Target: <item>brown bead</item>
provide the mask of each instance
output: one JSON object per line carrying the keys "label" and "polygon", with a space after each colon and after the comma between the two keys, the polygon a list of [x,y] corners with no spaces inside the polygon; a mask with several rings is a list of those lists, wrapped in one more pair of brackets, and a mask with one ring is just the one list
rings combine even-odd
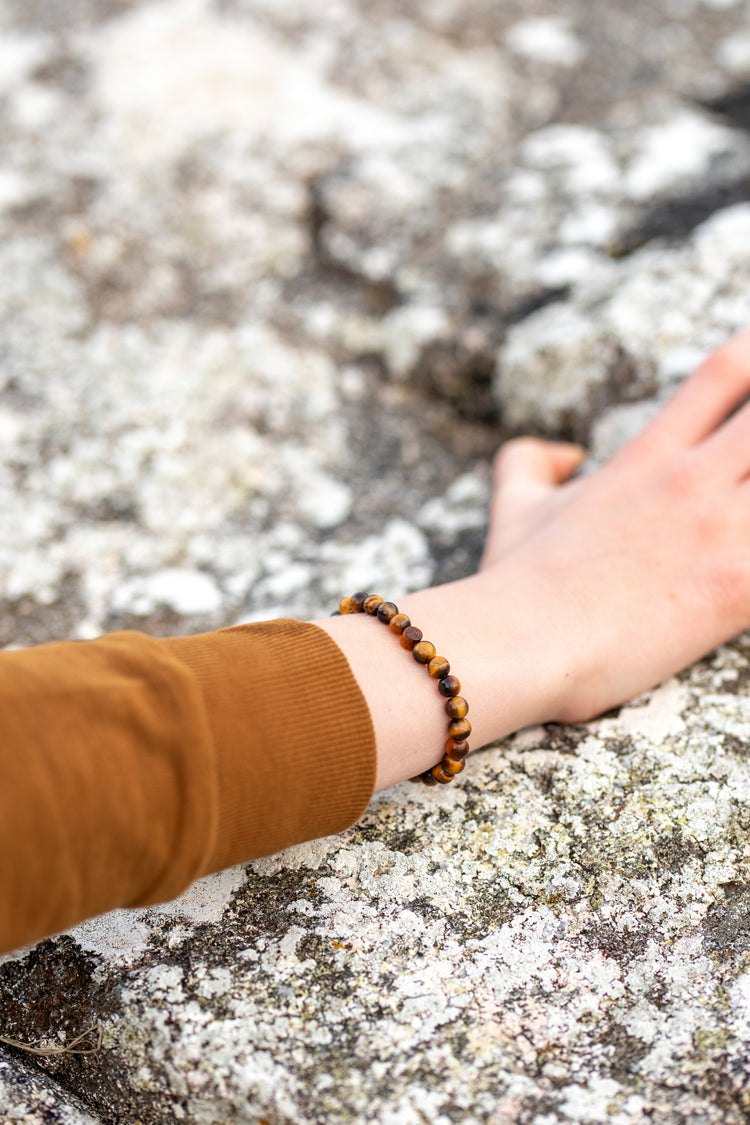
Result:
{"label": "brown bead", "polygon": [[410,618],[405,614],[399,613],[392,617],[389,623],[390,628],[394,633],[401,634],[411,623]]}
{"label": "brown bead", "polygon": [[339,611],[341,615],[346,615],[359,612],[358,608],[352,597],[344,597],[339,604]]}
{"label": "brown bead", "polygon": [[431,771],[427,771],[421,775],[421,779],[424,784],[429,786],[433,786],[437,784],[437,779],[433,776]]}
{"label": "brown bead", "polygon": [[449,673],[441,679],[438,684],[438,690],[445,697],[450,698],[459,695],[461,688],[461,684],[457,677]]}
{"label": "brown bead", "polygon": [[435,647],[431,642],[422,640],[413,647],[412,654],[415,660],[421,664],[428,664],[434,657],[436,652]]}
{"label": "brown bead", "polygon": [[464,740],[449,738],[445,744],[445,751],[446,757],[456,760],[464,759],[469,752],[470,747],[468,741]]}
{"label": "brown bead", "polygon": [[445,784],[449,783],[453,779],[453,775],[448,773],[444,770],[442,762],[432,768],[432,775],[438,783]]}
{"label": "brown bead", "polygon": [[446,700],[445,708],[446,712],[451,719],[460,719],[465,718],[469,709],[467,701],[459,696]]}
{"label": "brown bead", "polygon": [[465,761],[462,759],[453,759],[445,757],[441,763],[441,765],[444,771],[452,776],[454,776],[462,772],[465,767]]}
{"label": "brown bead", "polygon": [[450,670],[450,664],[448,660],[441,656],[434,656],[430,661],[428,667],[428,672],[431,677],[439,680],[446,676]]}
{"label": "brown bead", "polygon": [[421,630],[413,625],[409,625],[404,630],[401,636],[400,641],[401,645],[406,649],[411,651],[423,638],[423,634]]}
{"label": "brown bead", "polygon": [[380,621],[386,624],[389,624],[392,618],[398,614],[398,607],[393,602],[383,602],[377,610],[377,616]]}
{"label": "brown bead", "polygon": [[364,604],[369,595],[365,592],[361,591],[351,595],[351,600],[357,607],[357,612],[362,612]]}
{"label": "brown bead", "polygon": [[378,609],[383,603],[383,599],[380,595],[374,594],[368,596],[364,603],[363,608],[368,615],[375,615]]}
{"label": "brown bead", "polygon": [[452,720],[449,725],[448,732],[450,737],[457,740],[465,740],[471,732],[472,727],[470,721],[465,718]]}

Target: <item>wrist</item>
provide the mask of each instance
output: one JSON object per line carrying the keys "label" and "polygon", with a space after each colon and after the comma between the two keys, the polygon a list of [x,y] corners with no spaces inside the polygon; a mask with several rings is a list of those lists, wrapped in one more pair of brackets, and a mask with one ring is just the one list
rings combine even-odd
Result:
{"label": "wrist", "polygon": [[[451,663],[451,669],[462,683],[461,695],[469,701],[472,749],[503,737],[517,729],[553,718],[559,709],[568,678],[560,660],[554,657],[540,592],[512,568],[498,562],[491,570],[439,587],[435,587],[398,598],[398,606]],[[391,631],[364,615],[356,614],[317,622],[336,642],[347,657],[369,707],[374,726],[378,763],[377,788],[383,788],[428,769],[441,759],[446,738],[446,717],[441,696]]]}
{"label": "wrist", "polygon": [[554,597],[547,597],[536,575],[529,577],[508,562],[499,562],[490,569],[441,587],[434,587],[405,597],[398,602],[448,659],[462,683],[462,691],[471,707],[472,746],[476,749],[525,727],[556,719],[565,708],[565,701],[575,678],[572,667],[565,665],[569,655],[564,638],[556,639],[554,625]]}

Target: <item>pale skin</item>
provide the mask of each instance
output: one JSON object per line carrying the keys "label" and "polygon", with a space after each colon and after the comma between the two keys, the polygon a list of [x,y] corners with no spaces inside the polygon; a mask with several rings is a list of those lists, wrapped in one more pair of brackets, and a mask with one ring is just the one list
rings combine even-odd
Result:
{"label": "pale skin", "polygon": [[[646,428],[594,474],[573,477],[585,454],[578,446],[523,438],[507,442],[496,456],[488,538],[478,573],[465,579],[400,597],[389,590],[374,591],[393,599],[450,662],[470,706],[474,749],[532,724],[584,721],[651,688],[750,626],[750,404],[740,405],[750,393],[750,331],[738,335],[707,358]],[[415,663],[387,627],[362,614],[318,621],[346,654],[372,713],[377,749],[377,790],[429,769],[440,759],[448,725],[442,701],[424,668]]]}

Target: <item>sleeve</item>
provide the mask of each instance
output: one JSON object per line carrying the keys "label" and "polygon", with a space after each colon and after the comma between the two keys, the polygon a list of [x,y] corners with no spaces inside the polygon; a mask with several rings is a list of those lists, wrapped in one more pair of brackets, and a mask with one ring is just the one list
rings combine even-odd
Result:
{"label": "sleeve", "polygon": [[160,641],[138,633],[113,634],[94,641],[53,644],[0,654],[0,952],[13,949],[115,907],[145,905],[174,898],[199,876],[300,842],[343,830],[361,816],[373,793],[375,774],[375,740],[369,710],[344,655],[327,634],[313,625],[285,620]]}

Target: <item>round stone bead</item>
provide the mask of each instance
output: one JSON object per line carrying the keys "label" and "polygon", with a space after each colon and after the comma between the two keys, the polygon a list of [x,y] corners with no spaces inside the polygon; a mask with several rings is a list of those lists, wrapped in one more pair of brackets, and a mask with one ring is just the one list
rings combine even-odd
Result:
{"label": "round stone bead", "polygon": [[466,717],[469,709],[467,701],[460,696],[456,696],[447,700],[445,706],[446,712],[451,719],[461,719]]}
{"label": "round stone bead", "polygon": [[450,664],[448,660],[441,656],[436,655],[430,661],[428,667],[428,672],[431,677],[439,680],[446,676],[450,670]]}
{"label": "round stone bead", "polygon": [[444,657],[436,655],[435,645],[424,639],[422,631],[411,624],[410,618],[399,611],[395,603],[385,602],[379,594],[372,595],[360,591],[340,601],[338,614],[368,613],[389,626],[404,648],[411,652],[417,662],[426,666],[430,676],[437,681],[438,690],[446,700],[445,709],[450,721],[448,731],[449,737],[445,744],[445,755],[441,762],[411,780],[416,782],[421,780],[425,785],[447,784],[465,768],[465,759],[470,750],[467,738],[472,728],[466,716],[469,709],[468,702],[460,696],[461,684],[457,677],[450,672],[450,664]]}
{"label": "round stone bead", "polygon": [[386,624],[389,624],[393,617],[398,614],[398,607],[393,602],[383,602],[379,607],[377,611],[377,616],[380,621]]}
{"label": "round stone bead", "polygon": [[438,684],[438,690],[445,698],[451,698],[459,695],[461,688],[461,684],[457,677],[452,674],[448,674],[441,679]]}
{"label": "round stone bead", "polygon": [[472,727],[470,721],[465,718],[454,720],[449,724],[448,732],[450,737],[457,740],[465,740],[471,732]]}
{"label": "round stone bead", "polygon": [[436,653],[435,647],[431,642],[422,640],[413,647],[412,654],[415,660],[421,664],[428,664],[434,657]]}
{"label": "round stone bead", "polygon": [[398,613],[392,617],[389,623],[390,629],[395,633],[400,635],[411,623],[410,619],[406,614]]}
{"label": "round stone bead", "polygon": [[403,631],[401,635],[400,642],[403,647],[410,651],[423,639],[423,634],[421,630],[413,625],[408,625]]}
{"label": "round stone bead", "polygon": [[468,741],[464,740],[449,738],[445,744],[445,751],[446,757],[456,760],[464,759],[469,752],[470,747]]}

